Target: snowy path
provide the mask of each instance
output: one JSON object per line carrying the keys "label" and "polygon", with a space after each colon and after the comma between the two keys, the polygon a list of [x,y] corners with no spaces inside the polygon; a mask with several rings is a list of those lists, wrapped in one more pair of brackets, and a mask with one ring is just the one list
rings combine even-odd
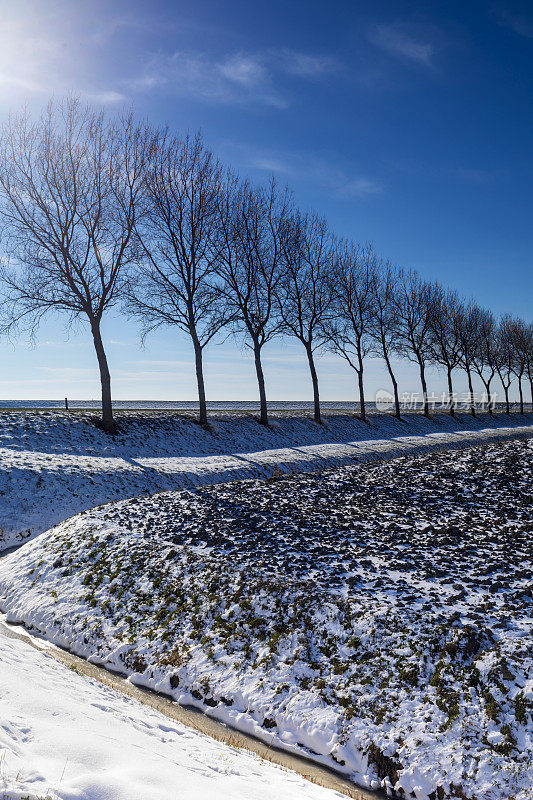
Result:
{"label": "snowy path", "polygon": [[286,800],[332,800],[340,794],[314,785],[297,774],[261,760],[245,752],[213,740],[147,707],[66,668],[28,644],[2,636],[0,651],[0,795],[7,800],[30,797],[70,800],[203,800],[226,798],[230,800],[269,800],[274,797]]}

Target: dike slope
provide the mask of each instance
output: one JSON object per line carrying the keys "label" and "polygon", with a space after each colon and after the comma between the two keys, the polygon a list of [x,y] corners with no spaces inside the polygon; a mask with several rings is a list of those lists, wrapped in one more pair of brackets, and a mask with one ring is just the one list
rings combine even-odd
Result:
{"label": "dike slope", "polygon": [[168,490],[249,478],[266,478],[284,473],[309,471],[395,456],[409,452],[418,452],[533,435],[533,414],[498,415],[494,418],[481,414],[476,420],[465,414],[454,420],[441,413],[428,420],[418,414],[408,414],[402,422],[387,414],[373,415],[366,424],[351,415],[335,415],[327,419],[325,426],[318,426],[308,417],[285,416],[273,417],[270,429],[262,427],[253,416],[222,415],[212,418],[212,430],[205,430],[190,417],[173,412],[118,412],[119,434],[108,436],[96,426],[90,413],[72,413],[49,411],[0,412],[0,551],[41,533],[73,515],[108,502]]}

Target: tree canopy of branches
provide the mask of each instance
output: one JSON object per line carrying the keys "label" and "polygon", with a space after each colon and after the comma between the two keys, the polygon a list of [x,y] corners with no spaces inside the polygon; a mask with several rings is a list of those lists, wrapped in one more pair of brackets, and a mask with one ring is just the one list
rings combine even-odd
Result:
{"label": "tree canopy of branches", "polygon": [[446,290],[438,284],[434,286],[434,301],[431,308],[430,327],[430,344],[432,359],[435,363],[445,368],[447,377],[449,404],[449,411],[452,417],[456,415],[456,405],[453,387],[453,372],[459,365],[461,358],[461,337],[459,325],[459,315],[461,304],[458,294],[454,291]]}
{"label": "tree canopy of branches", "polygon": [[423,412],[425,416],[429,416],[429,405],[426,374],[427,367],[432,357],[431,322],[434,311],[435,299],[435,290],[433,285],[423,280],[413,271],[401,272],[399,284],[399,290],[396,296],[395,311],[398,327],[398,335],[397,352],[418,364],[423,398]]}
{"label": "tree canopy of branches", "polygon": [[476,352],[479,350],[479,334],[480,330],[479,307],[473,302],[460,304],[457,314],[458,318],[457,331],[458,329],[460,347],[459,354],[459,363],[462,369],[466,372],[468,383],[468,387],[470,410],[473,417],[476,417],[475,401],[475,397],[472,379],[472,374]]}
{"label": "tree canopy of branches", "polygon": [[36,122],[26,113],[10,118],[0,134],[0,214],[3,244],[10,258],[10,265],[2,270],[5,298],[6,324],[10,329],[22,323],[34,330],[44,315],[54,311],[64,313],[70,323],[84,318],[89,324],[99,367],[102,393],[102,423],[106,431],[114,431],[110,373],[101,331],[103,317],[123,296],[126,282],[125,269],[136,257],[133,233],[149,135],[146,127],[136,125],[130,116],[109,121],[103,114],[83,105],[75,97],[58,104],[51,102]]}
{"label": "tree canopy of branches", "polygon": [[517,379],[519,394],[520,413],[524,414],[523,378],[526,371],[529,357],[528,351],[530,343],[528,327],[524,324],[522,320],[516,317],[505,319],[505,326],[506,334],[509,338],[509,343],[512,353],[512,372]]}
{"label": "tree canopy of branches", "polygon": [[286,216],[281,238],[283,260],[280,279],[277,284],[276,296],[281,323],[281,331],[298,339],[305,349],[312,381],[315,423],[321,424],[319,387],[314,355],[316,350],[327,342],[328,337],[324,326],[332,303],[327,278],[333,262],[333,243],[325,220],[315,215],[303,215],[297,212]]}
{"label": "tree canopy of branches", "polygon": [[395,416],[401,420],[401,414],[398,384],[393,367],[393,360],[398,334],[394,307],[400,278],[399,271],[393,267],[390,263],[386,263],[377,270],[372,286],[373,294],[373,312],[370,322],[370,327],[373,346],[373,353],[384,360],[392,383],[394,396]]}
{"label": "tree canopy of branches", "polygon": [[347,241],[342,241],[337,244],[335,262],[330,279],[330,288],[332,299],[332,314],[324,326],[332,350],[344,358],[357,375],[361,419],[366,421],[366,406],[364,392],[364,368],[365,358],[372,349],[371,329],[374,312],[374,305],[376,273],[374,256],[370,248],[360,248]]}
{"label": "tree canopy of branches", "polygon": [[253,186],[247,181],[241,182],[230,175],[220,206],[220,256],[217,268],[219,297],[224,313],[231,319],[234,331],[245,335],[245,343],[253,352],[260,399],[260,422],[268,426],[268,411],[264,376],[261,357],[263,347],[280,329],[281,322],[276,313],[276,295],[281,277],[283,251],[281,241],[286,220],[292,209],[292,199],[288,191],[280,192],[274,180],[267,188]]}
{"label": "tree canopy of branches", "polygon": [[512,381],[514,363],[515,355],[513,351],[512,319],[508,314],[501,319],[497,334],[496,357],[495,363],[497,372],[504,390],[506,410],[507,415],[510,413],[510,404],[509,391]]}
{"label": "tree canopy of branches", "polygon": [[203,350],[227,321],[218,303],[210,280],[218,263],[217,223],[222,174],[220,165],[203,143],[199,134],[192,138],[188,136],[181,140],[162,130],[154,143],[146,166],[143,199],[143,211],[136,226],[136,235],[141,247],[142,256],[130,279],[127,309],[141,320],[143,335],[162,325],[175,325],[189,336],[193,344],[199,403],[199,423],[207,425],[207,411],[203,369]]}
{"label": "tree canopy of branches", "polygon": [[533,324],[529,324],[529,325],[522,321],[522,325],[524,326],[524,342],[526,350],[526,370],[530,386],[530,393],[532,405],[533,407]]}
{"label": "tree canopy of branches", "polygon": [[488,412],[491,416],[494,412],[494,402],[491,389],[491,384],[496,372],[496,367],[498,332],[497,324],[493,314],[488,309],[480,309],[478,315],[478,326],[477,345],[473,352],[472,359],[473,366],[484,386],[487,398]]}

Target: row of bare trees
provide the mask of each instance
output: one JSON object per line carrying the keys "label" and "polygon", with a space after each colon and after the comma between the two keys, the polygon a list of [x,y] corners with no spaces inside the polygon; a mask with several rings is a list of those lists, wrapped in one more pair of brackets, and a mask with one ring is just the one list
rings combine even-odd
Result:
{"label": "row of bare trees", "polygon": [[297,337],[306,352],[313,388],[315,421],[321,423],[319,387],[315,359],[318,349],[333,351],[346,360],[356,375],[362,419],[366,417],[364,389],[366,359],[377,356],[384,360],[392,386],[396,415],[400,417],[400,400],[394,364],[399,357],[414,361],[419,369],[425,415],[430,413],[426,377],[428,366],[442,367],[447,373],[451,415],[456,413],[452,380],[457,370],[464,370],[472,396],[471,411],[475,415],[472,377],[477,374],[490,397],[496,375],[502,384],[509,412],[509,388],[516,378],[523,412],[523,382],[527,379],[533,392],[533,327],[510,316],[497,321],[493,314],[436,283],[425,282],[416,272],[399,269],[377,257],[372,249],[332,235],[324,218],[297,210],[290,190],[279,188],[273,179],[267,186],[256,186],[225,169],[198,136],[182,138],[127,116],[111,119],[71,97],[60,104],[51,103],[36,121],[25,113],[9,119],[0,136],[0,212],[3,261],[1,269],[3,326],[7,333],[27,325],[33,333],[44,315],[54,310],[89,323],[100,371],[103,429],[114,431],[110,374],[100,327],[107,311],[117,305],[140,321],[143,337],[162,325],[173,326],[189,335],[194,351],[201,424],[208,424],[202,361],[205,347],[225,329],[242,338],[253,354],[259,390],[261,423],[269,424],[262,360],[263,347],[276,335]]}

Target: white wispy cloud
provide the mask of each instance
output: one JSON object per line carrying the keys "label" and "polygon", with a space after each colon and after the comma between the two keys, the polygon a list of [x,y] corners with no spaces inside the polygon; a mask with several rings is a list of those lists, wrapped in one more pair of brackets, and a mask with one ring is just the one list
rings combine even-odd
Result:
{"label": "white wispy cloud", "polygon": [[253,88],[266,83],[269,79],[268,73],[264,65],[260,63],[257,57],[243,54],[237,54],[230,57],[225,61],[215,65],[215,70],[232,84],[237,84],[246,88]]}
{"label": "white wispy cloud", "polygon": [[78,92],[79,96],[91,102],[94,102],[103,105],[121,104],[127,101],[127,97],[124,93],[113,90],[104,90],[100,91],[84,91]]}
{"label": "white wispy cloud", "polygon": [[380,194],[385,188],[382,181],[362,173],[355,165],[348,163],[339,163],[339,159],[333,155],[319,155],[312,153],[270,151],[264,150],[257,151],[250,147],[229,145],[230,159],[243,161],[247,167],[279,176],[285,180],[302,180],[313,183],[323,188],[332,196],[348,198],[362,198]]}
{"label": "white wispy cloud", "polygon": [[30,0],[18,0],[17,4],[2,4],[2,22],[0,30],[0,104],[11,108],[15,103],[26,102],[34,98],[39,101],[53,93],[62,94],[72,91],[91,101],[106,104],[125,101],[125,96],[114,87],[104,85],[95,77],[84,51],[91,52],[89,28],[84,22],[83,15],[60,13],[68,8],[60,3],[49,11],[44,5]]}
{"label": "white wispy cloud", "polygon": [[367,34],[370,42],[388,54],[396,56],[427,66],[432,66],[435,48],[433,43],[415,36],[405,24],[392,24],[386,25],[380,24],[372,27]]}
{"label": "white wispy cloud", "polygon": [[[68,0],[54,0],[51,10],[39,0],[19,0],[11,4],[0,1],[2,12],[0,31],[0,106],[12,107],[15,103],[35,100],[40,103],[44,97],[74,92],[89,101],[106,105],[124,103],[134,94],[158,91],[220,104],[254,104],[283,109],[289,105],[291,82],[319,79],[338,68],[335,60],[325,55],[285,49],[265,49],[256,52],[236,49],[223,53],[203,48],[189,49],[187,33],[194,30],[196,42],[204,32],[204,39],[211,39],[215,32],[207,26],[184,18],[182,14],[157,15],[132,10],[118,15],[104,0],[98,0],[92,11],[81,6],[74,9]],[[121,64],[106,72],[109,55],[131,46],[131,39],[138,43],[135,59],[126,54]],[[172,53],[165,50],[155,53],[151,48],[168,39],[159,36],[171,29],[180,43]]]}
{"label": "white wispy cloud", "polygon": [[259,153],[251,156],[249,162],[252,167],[259,170],[278,175],[293,175],[295,171],[294,164],[280,157],[273,155]]}
{"label": "white wispy cloud", "polygon": [[383,191],[383,187],[381,183],[375,180],[363,177],[358,177],[352,178],[345,176],[343,181],[339,175],[337,192],[340,196],[351,197],[361,197],[379,194]]}
{"label": "white wispy cloud", "polygon": [[271,57],[279,66],[281,70],[298,77],[309,78],[317,77],[337,71],[340,67],[336,59],[328,56],[319,56],[286,49],[270,51]]}
{"label": "white wispy cloud", "polygon": [[282,108],[286,106],[286,102],[280,93],[273,89],[270,76],[258,60],[251,56],[237,54],[218,61],[202,53],[191,53],[178,51],[169,56],[160,54],[150,59],[141,75],[126,83],[132,92],[149,92],[163,89],[175,95],[188,96],[201,100],[224,104],[235,104],[251,102]]}
{"label": "white wispy cloud", "polygon": [[270,106],[282,109],[289,105],[287,94],[279,85],[284,78],[315,79],[338,68],[334,59],[284,49],[263,51],[257,53],[237,52],[221,57],[214,57],[202,52],[177,51],[171,54],[158,54],[148,61],[140,75],[127,82],[128,88],[135,92],[146,92],[163,89],[177,95],[185,95],[212,102],[224,104],[235,104],[250,103]]}
{"label": "white wispy cloud", "polygon": [[492,8],[492,15],[501,26],[510,29],[515,33],[526,38],[533,38],[533,18],[528,18],[522,15],[512,13],[507,9],[499,7]]}
{"label": "white wispy cloud", "polygon": [[141,15],[132,10],[126,14],[114,15],[111,4],[108,10],[112,13],[109,17],[102,14],[96,14],[93,20],[90,28],[87,32],[87,40],[98,45],[106,45],[118,34],[124,31],[140,30],[145,33],[149,30],[157,30],[158,26],[162,30],[162,25],[155,20],[153,16],[146,14]]}

